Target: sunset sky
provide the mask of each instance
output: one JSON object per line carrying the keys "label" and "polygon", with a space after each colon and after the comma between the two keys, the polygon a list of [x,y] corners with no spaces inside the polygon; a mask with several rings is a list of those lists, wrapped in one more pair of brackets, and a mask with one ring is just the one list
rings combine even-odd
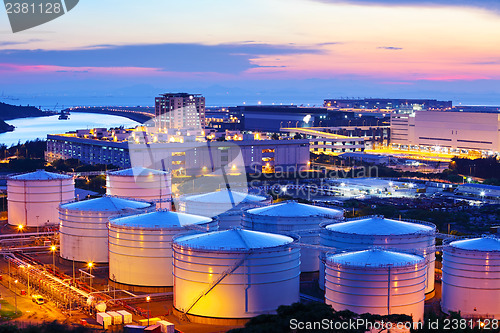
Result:
{"label": "sunset sky", "polygon": [[354,0],[269,0],[203,1],[199,0],[165,1],[84,0],[66,15],[39,27],[15,34],[11,32],[5,10],[0,8],[0,96],[15,96],[25,100],[38,98],[49,103],[60,99],[72,104],[153,104],[154,95],[162,92],[185,91],[205,94],[208,105],[232,105],[244,102],[320,104],[324,98],[345,97],[419,97],[445,99],[466,104],[500,104],[500,1],[482,1],[447,0],[438,1]]}

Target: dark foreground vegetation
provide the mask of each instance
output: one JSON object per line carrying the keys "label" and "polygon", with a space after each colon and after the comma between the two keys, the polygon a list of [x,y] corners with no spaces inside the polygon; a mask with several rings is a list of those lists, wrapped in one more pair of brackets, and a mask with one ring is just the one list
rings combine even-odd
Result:
{"label": "dark foreground vegetation", "polygon": [[[277,314],[271,315],[261,315],[251,319],[244,328],[234,329],[227,332],[232,333],[252,333],[271,332],[275,333],[298,332],[335,332],[365,333],[371,322],[373,326],[383,323],[387,323],[384,325],[398,325],[396,324],[415,326],[411,328],[411,332],[480,332],[485,331],[485,326],[479,328],[479,321],[475,320],[466,320],[460,317],[460,314],[456,313],[449,315],[430,313],[426,315],[425,322],[421,324],[411,324],[412,318],[405,315],[390,315],[384,316],[368,314],[363,314],[359,315],[349,311],[336,311],[330,306],[323,303],[312,303],[308,304],[296,303],[289,306],[282,306],[278,308]],[[498,328],[490,327],[489,332],[499,332]],[[313,323],[322,323],[323,327],[317,324],[315,328]],[[387,332],[387,330],[376,330],[382,332]],[[304,324],[300,326],[299,322]]]}

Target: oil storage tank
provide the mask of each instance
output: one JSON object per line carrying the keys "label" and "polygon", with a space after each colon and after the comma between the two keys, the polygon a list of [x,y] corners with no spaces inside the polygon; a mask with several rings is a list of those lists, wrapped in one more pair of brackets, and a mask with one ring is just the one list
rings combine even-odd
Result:
{"label": "oil storage tank", "polygon": [[194,233],[218,231],[218,220],[201,216],[161,210],[142,214],[111,218],[109,222],[109,278],[117,285],[125,285],[124,288],[130,290],[143,290],[158,291],[173,286],[172,249],[172,237],[185,233]]}
{"label": "oil storage tank", "polygon": [[185,236],[174,239],[173,248],[174,278],[174,309],[187,315],[191,320],[212,323],[222,320],[250,318],[262,314],[274,313],[280,305],[288,305],[299,301],[300,251],[294,244],[295,240],[291,237],[236,228],[228,230],[204,234]]}
{"label": "oil storage tank", "polygon": [[154,210],[154,204],[149,202],[107,196],[83,201],[76,201],[60,205],[59,209],[60,221],[60,256],[65,259],[83,262],[108,262],[108,218],[113,215],[129,213],[131,214]]}
{"label": "oil storage tank", "polygon": [[150,169],[142,167],[134,167],[127,169],[108,172],[106,179],[106,194],[124,198],[132,198],[141,199],[146,201],[155,202],[158,209],[171,209],[172,200],[171,181],[171,174],[165,171]]}
{"label": "oil storage tank", "polygon": [[240,227],[242,219],[242,210],[269,205],[272,201],[270,197],[263,196],[237,191],[223,189],[219,191],[193,195],[185,195],[179,199],[179,210],[187,213],[211,217],[217,216],[219,219],[219,228],[222,230],[229,229],[233,227]]}
{"label": "oil storage tank", "polygon": [[426,261],[422,256],[385,250],[379,248],[331,255],[327,255],[326,262],[325,289],[325,302],[338,311],[347,310],[360,314],[367,313],[382,315],[397,314],[404,314],[412,316],[414,322],[423,321],[425,295]]}
{"label": "oil storage tank", "polygon": [[500,239],[492,236],[483,236],[484,237],[453,241],[443,247],[442,284],[442,297],[441,304],[443,312],[448,313],[452,311],[461,313],[463,317],[476,317],[500,319]]}
{"label": "oil storage tank", "polygon": [[[401,250],[418,251],[418,253],[426,258],[427,264],[426,294],[433,293],[434,289],[435,273],[435,242],[436,226],[430,223],[410,220],[396,220],[385,218],[382,216],[367,216],[339,223],[322,225],[320,245],[339,250],[360,250],[375,246],[387,247]],[[324,285],[323,279],[324,271],[320,267],[320,276],[319,285],[321,289]]]}
{"label": "oil storage tank", "polygon": [[58,224],[58,208],[59,204],[74,200],[75,195],[74,180],[72,176],[47,172],[43,170],[37,170],[37,171],[20,175],[12,176],[7,179],[8,221],[9,225],[21,225],[31,227],[43,226],[49,224]]}
{"label": "oil storage tank", "polygon": [[[299,203],[295,201],[286,201],[286,202],[259,208],[251,209],[244,211],[242,226],[247,229],[273,233],[286,234],[294,233],[300,235],[300,243],[319,245],[320,235],[320,225],[323,223],[333,223],[343,220],[344,213],[343,210],[329,208]],[[301,248],[301,272],[314,272],[319,270],[319,257],[320,251],[316,249]]]}

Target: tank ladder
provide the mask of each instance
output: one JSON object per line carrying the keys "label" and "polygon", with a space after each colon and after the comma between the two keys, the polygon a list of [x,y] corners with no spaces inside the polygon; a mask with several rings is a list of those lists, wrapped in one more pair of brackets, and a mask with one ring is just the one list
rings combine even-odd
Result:
{"label": "tank ladder", "polygon": [[230,267],[219,275],[216,280],[213,281],[206,289],[202,291],[196,299],[192,302],[188,308],[183,311],[183,313],[188,321],[187,315],[190,310],[198,303],[198,301],[209,293],[227,276],[231,274],[246,261],[251,254],[253,252],[247,252],[243,258],[237,261],[234,265]]}

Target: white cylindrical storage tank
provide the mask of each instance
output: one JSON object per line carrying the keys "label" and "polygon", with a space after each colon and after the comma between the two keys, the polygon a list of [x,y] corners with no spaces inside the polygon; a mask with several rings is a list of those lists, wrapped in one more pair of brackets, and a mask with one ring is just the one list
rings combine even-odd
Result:
{"label": "white cylindrical storage tank", "polygon": [[[418,221],[408,221],[388,219],[381,216],[368,216],[334,224],[324,225],[322,227],[320,245],[339,250],[360,250],[375,246],[397,249],[404,251],[416,251],[427,259],[427,265],[426,293],[430,293],[434,291],[435,272],[435,242],[436,226],[430,223]],[[320,288],[324,288],[324,271],[320,270],[320,277],[319,284]]]}
{"label": "white cylindrical storage tank", "polygon": [[[328,222],[333,223],[343,220],[344,212],[341,210],[299,203],[295,201],[286,201],[286,202],[264,207],[252,209],[244,211],[242,226],[247,229],[273,233],[286,234],[294,233],[300,235],[300,243],[319,245],[320,224]],[[319,257],[320,251],[316,249],[304,248],[301,251],[301,272],[314,272],[319,270]]]}
{"label": "white cylindrical storage tank", "polygon": [[244,230],[238,228],[205,234],[185,236],[174,239],[173,247],[174,275],[174,308],[189,315],[213,318],[228,319],[249,318],[262,314],[274,313],[280,305],[288,305],[299,301],[300,251],[294,244],[294,239],[287,236]]}
{"label": "white cylindrical storage tank", "polygon": [[234,227],[239,227],[241,224],[243,210],[269,205],[272,201],[270,197],[257,195],[235,191],[229,191],[225,189],[219,191],[193,195],[186,195],[179,199],[179,210],[182,212],[210,217],[219,217],[219,230],[225,230]]}
{"label": "white cylindrical storage tank", "polygon": [[98,198],[81,201],[72,202],[60,205],[59,209],[60,221],[60,256],[65,259],[83,262],[98,262],[103,263],[108,262],[108,218],[113,215],[129,213],[139,213],[154,209],[154,204],[147,202],[106,196]]}
{"label": "white cylindrical storage tank", "polygon": [[423,321],[425,294],[426,266],[425,259],[421,256],[379,249],[371,249],[355,252],[349,252],[333,255],[327,255],[326,264],[325,289],[325,302],[333,307],[337,311],[348,310],[360,314],[366,313],[382,315],[401,314],[412,316],[414,322]]}
{"label": "white cylindrical storage tank", "polygon": [[144,200],[150,202],[155,202],[158,209],[171,209],[172,198],[171,187],[171,174],[164,171],[150,169],[142,167],[135,167],[117,171],[108,172],[106,179],[106,194],[124,198],[134,198]]}
{"label": "white cylindrical storage tank", "polygon": [[200,216],[163,210],[143,214],[112,218],[109,221],[109,277],[112,282],[125,285],[154,288],[173,287],[172,250],[172,237],[185,233],[194,233],[218,231],[218,223],[216,219]]}
{"label": "white cylindrical storage tank", "polygon": [[58,224],[58,206],[62,203],[68,202],[74,200],[75,195],[74,180],[72,176],[47,172],[43,170],[38,170],[34,172],[10,177],[7,180],[8,212],[8,223],[11,225],[21,225],[31,227],[43,226],[49,224]]}
{"label": "white cylindrical storage tank", "polygon": [[451,311],[460,312],[463,317],[483,317],[500,319],[500,239],[492,236],[483,236],[485,237],[454,241],[445,246],[443,250],[442,279],[442,297],[441,304],[443,312],[447,313]]}

